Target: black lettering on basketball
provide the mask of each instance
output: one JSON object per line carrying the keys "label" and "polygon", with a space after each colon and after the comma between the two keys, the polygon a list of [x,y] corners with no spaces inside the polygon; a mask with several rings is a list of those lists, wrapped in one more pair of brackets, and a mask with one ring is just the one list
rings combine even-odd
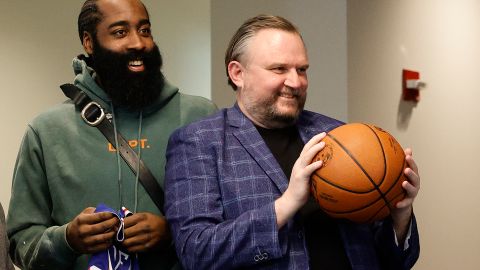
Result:
{"label": "black lettering on basketball", "polygon": [[322,192],[319,195],[321,198],[325,200],[333,203],[337,203],[339,201],[335,199],[334,200],[333,196],[332,196],[329,194]]}

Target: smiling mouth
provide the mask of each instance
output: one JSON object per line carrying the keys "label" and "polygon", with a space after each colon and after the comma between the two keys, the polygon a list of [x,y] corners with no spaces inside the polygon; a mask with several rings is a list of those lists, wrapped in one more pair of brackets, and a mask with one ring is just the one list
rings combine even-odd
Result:
{"label": "smiling mouth", "polygon": [[144,66],[143,60],[133,60],[128,63],[128,67],[131,71],[135,72],[139,72],[144,71],[145,67]]}
{"label": "smiling mouth", "polygon": [[279,96],[283,98],[290,99],[294,99],[298,98],[298,95],[294,93],[288,92],[281,92]]}

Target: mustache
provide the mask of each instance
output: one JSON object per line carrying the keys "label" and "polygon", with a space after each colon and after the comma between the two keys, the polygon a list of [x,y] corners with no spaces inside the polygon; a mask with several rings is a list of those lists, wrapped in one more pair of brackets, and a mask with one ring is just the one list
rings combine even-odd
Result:
{"label": "mustache", "polygon": [[[165,81],[164,77],[161,71],[162,63],[162,58],[156,43],[153,48],[149,50],[131,50],[124,52],[117,52],[103,46],[97,42],[94,42],[94,50],[91,56],[91,64],[98,76],[103,89],[115,106],[120,106],[132,111],[137,111],[153,103],[158,97],[164,85]],[[142,61],[145,68],[142,72],[133,72],[128,69],[131,61]]]}
{"label": "mustache", "polygon": [[136,51],[130,51],[123,54],[122,57],[123,58],[125,62],[135,61],[138,60],[142,61],[146,58],[147,58],[150,52],[151,51],[138,51],[134,50]]}
{"label": "mustache", "polygon": [[302,93],[301,94],[301,90],[295,89],[290,87],[286,87],[278,94],[281,95],[285,95],[292,96],[296,98],[300,97]]}

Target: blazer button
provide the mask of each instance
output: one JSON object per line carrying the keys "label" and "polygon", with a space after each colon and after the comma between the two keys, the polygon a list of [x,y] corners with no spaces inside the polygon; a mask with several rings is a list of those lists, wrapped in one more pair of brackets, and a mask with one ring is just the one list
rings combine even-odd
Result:
{"label": "blazer button", "polygon": [[304,231],[300,230],[298,232],[298,238],[301,239],[303,238],[303,232]]}
{"label": "blazer button", "polygon": [[264,252],[259,254],[258,254],[254,256],[254,259],[256,262],[268,259],[268,253]]}

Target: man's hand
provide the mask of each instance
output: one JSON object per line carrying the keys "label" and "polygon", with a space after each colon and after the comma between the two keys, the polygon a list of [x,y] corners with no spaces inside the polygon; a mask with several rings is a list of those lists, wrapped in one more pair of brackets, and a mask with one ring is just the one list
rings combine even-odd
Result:
{"label": "man's hand", "polygon": [[125,238],[122,245],[131,253],[144,252],[156,248],[160,248],[164,242],[170,244],[171,236],[169,228],[165,218],[148,212],[144,212],[140,213],[136,213],[124,219],[124,230]]}
{"label": "man's hand", "polygon": [[310,195],[310,180],[311,174],[322,166],[322,161],[317,161],[312,163],[314,156],[323,149],[325,143],[320,141],[326,136],[326,133],[320,133],[312,138],[304,147],[293,167],[288,188],[282,196],[275,201],[275,210],[277,218],[277,224],[280,229],[285,224],[286,224],[291,217],[306,203]]}
{"label": "man's hand", "polygon": [[113,239],[116,232],[119,221],[117,217],[114,214],[106,212],[94,213],[95,208],[89,207],[85,209],[68,224],[66,230],[66,235],[69,245],[77,252],[82,254],[95,253],[108,249],[112,244]]}
{"label": "man's hand", "polygon": [[420,188],[420,177],[418,172],[418,168],[412,156],[412,150],[408,147],[405,151],[406,159],[407,163],[407,167],[404,172],[408,180],[403,182],[402,185],[406,192],[405,198],[397,203],[396,208],[391,213],[393,224],[399,243],[403,243],[407,234],[408,229],[410,224],[411,217],[413,210],[413,202],[417,195]]}

